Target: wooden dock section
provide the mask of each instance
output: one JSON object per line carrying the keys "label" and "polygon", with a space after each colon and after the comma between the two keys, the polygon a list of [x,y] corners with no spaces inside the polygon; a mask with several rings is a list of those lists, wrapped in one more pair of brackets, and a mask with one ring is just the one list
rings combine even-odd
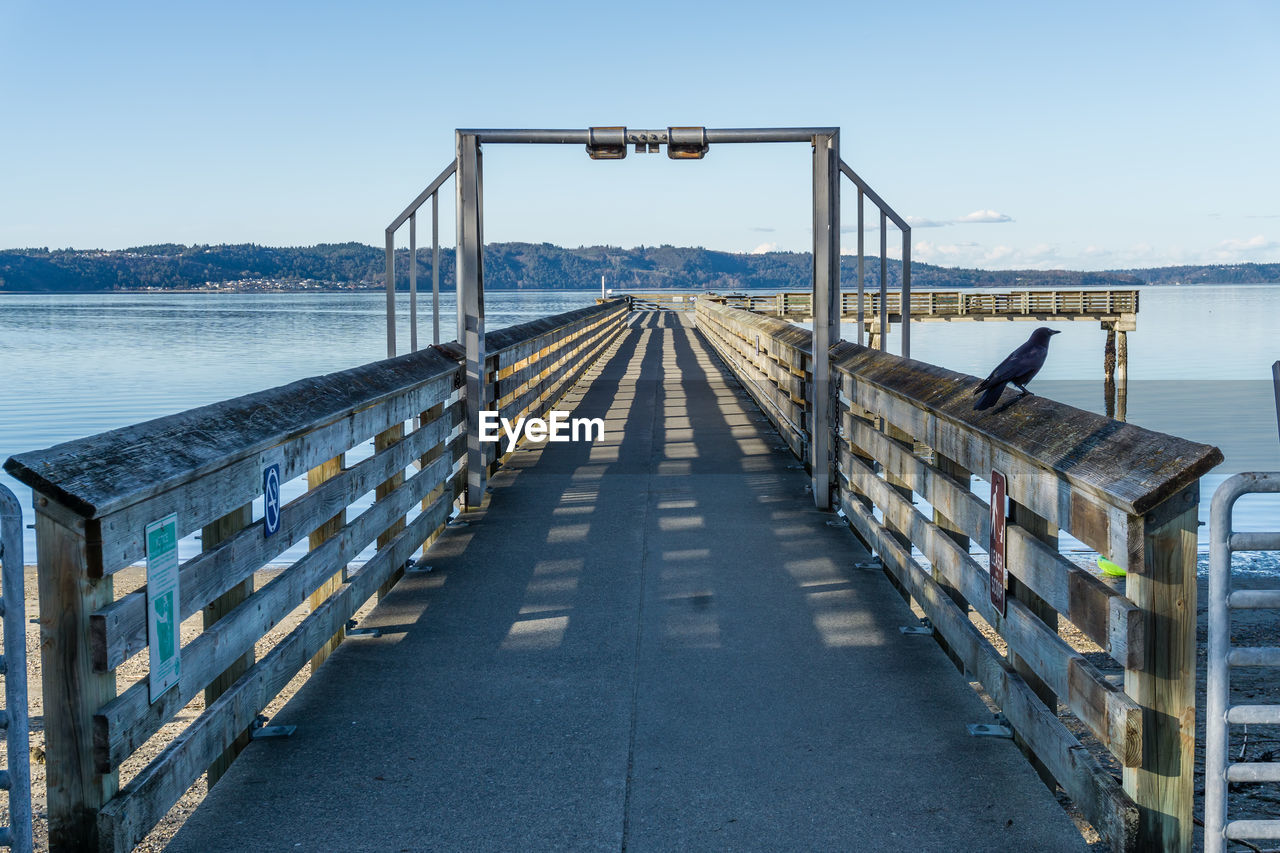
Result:
{"label": "wooden dock section", "polygon": [[918,622],[848,530],[814,507],[804,472],[686,315],[653,313],[626,329],[562,406],[578,416],[605,418],[606,438],[593,444],[542,444],[514,454],[493,480],[490,504],[445,532],[425,557],[432,572],[408,574],[361,625],[382,635],[346,640],[273,723],[299,726],[293,737],[250,744],[168,849],[540,850],[910,849],[924,851],[1083,850],[1080,835],[1009,739],[969,737],[965,724],[991,722],[990,712],[931,638],[899,631]]}

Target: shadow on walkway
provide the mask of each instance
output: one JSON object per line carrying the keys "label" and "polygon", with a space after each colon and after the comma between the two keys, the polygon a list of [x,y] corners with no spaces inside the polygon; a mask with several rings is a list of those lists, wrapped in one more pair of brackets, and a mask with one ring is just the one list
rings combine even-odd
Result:
{"label": "shadow on walkway", "polygon": [[291,739],[253,742],[178,835],[170,850],[967,850],[1081,850],[1080,836],[1010,742],[967,737],[965,723],[989,719],[985,708],[933,641],[897,631],[915,620],[880,572],[852,568],[867,556],[848,530],[812,506],[807,476],[689,322],[675,312],[640,314],[560,407],[606,419],[604,441],[545,445],[518,452],[494,479],[491,505],[442,537],[429,554],[431,574],[407,576],[362,624],[383,629],[383,637],[347,640],[274,721],[300,727]]}

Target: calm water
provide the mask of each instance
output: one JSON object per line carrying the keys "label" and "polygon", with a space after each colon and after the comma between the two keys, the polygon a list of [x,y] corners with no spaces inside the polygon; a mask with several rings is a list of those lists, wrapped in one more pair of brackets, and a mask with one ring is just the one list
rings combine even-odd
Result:
{"label": "calm water", "polygon": [[[385,296],[370,294],[202,294],[4,295],[0,303],[0,458],[296,380],[377,360],[385,355]],[[1280,469],[1280,453],[1270,369],[1280,354],[1273,323],[1280,300],[1280,285],[1148,288],[1142,291],[1137,331],[1129,335],[1130,371],[1128,421],[1221,447],[1227,461],[1202,483],[1202,518],[1207,520],[1211,492],[1230,472]],[[1098,412],[1103,411],[1102,354],[1105,335],[1095,323],[1059,324],[1064,333],[1054,338],[1048,363],[1032,387],[1040,393]],[[1029,323],[914,324],[913,357],[981,376],[1030,333]],[[492,329],[592,304],[595,293],[490,292],[486,294],[487,324]],[[1238,529],[1275,529],[1280,522],[1280,502],[1250,497],[1237,505]],[[455,338],[452,294],[442,295],[442,338]],[[430,298],[420,299],[420,341],[431,341]],[[30,508],[30,492],[2,473],[0,479]],[[402,319],[398,333],[401,352],[408,346],[407,322]],[[400,295],[400,314],[407,313],[407,298]],[[28,563],[35,554],[28,530]]]}

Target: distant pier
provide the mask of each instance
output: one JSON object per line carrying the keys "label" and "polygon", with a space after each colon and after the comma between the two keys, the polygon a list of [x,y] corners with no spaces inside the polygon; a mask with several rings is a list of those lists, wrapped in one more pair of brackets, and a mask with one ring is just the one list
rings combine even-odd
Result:
{"label": "distant pier", "polygon": [[[1127,414],[1127,333],[1136,331],[1140,291],[1132,289],[1072,289],[1068,290],[1020,290],[976,292],[967,290],[928,290],[911,292],[908,316],[912,322],[1097,322],[1107,333],[1103,362],[1105,398],[1107,415],[1123,421]],[[636,310],[693,310],[700,299],[794,322],[813,322],[812,295],[807,292],[782,292],[762,295],[744,292],[693,294],[659,292],[621,293]],[[859,342],[863,333],[872,348],[885,350],[894,325],[903,323],[901,291],[887,291],[884,302],[877,290],[865,291],[860,312],[856,290],[841,290],[841,323],[855,323],[862,318]]]}

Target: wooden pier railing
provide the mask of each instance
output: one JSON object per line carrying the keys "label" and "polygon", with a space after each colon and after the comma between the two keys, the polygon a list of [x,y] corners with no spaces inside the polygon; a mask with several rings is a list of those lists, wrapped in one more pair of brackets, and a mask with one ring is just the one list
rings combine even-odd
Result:
{"label": "wooden pier railing", "polygon": [[[487,373],[485,406],[514,423],[520,417],[544,417],[620,332],[630,309],[624,300],[618,299],[603,304],[533,321],[486,334]],[[504,445],[491,444],[485,461],[491,468],[501,460]]]}
{"label": "wooden pier railing", "polygon": [[[1008,407],[975,414],[971,395],[978,379],[845,342],[832,347],[833,389],[814,388],[807,368],[809,333],[784,322],[699,300],[697,324],[795,449],[805,447],[807,401],[820,392],[839,396],[834,473],[838,501],[851,527],[879,556],[887,573],[925,613],[941,643],[1001,708],[1021,745],[1044,776],[1057,781],[1115,850],[1189,850],[1193,832],[1196,537],[1199,477],[1223,460],[1217,449],[1097,416],[1036,396]],[[970,550],[990,548],[991,508],[972,488],[973,475],[988,481],[994,469],[1006,475],[1010,507],[1005,556],[1010,579],[1004,613],[992,603],[990,574]],[[1057,531],[1068,532],[1129,572],[1123,594],[1063,558],[1057,550]],[[1059,635],[1059,619],[1068,621],[1106,653],[1124,681],[1121,688]],[[1061,703],[1124,768],[1119,782],[1078,740],[1058,717]],[[1002,654],[979,628],[982,622],[1002,640]]]}
{"label": "wooden pier railing", "polygon": [[[962,290],[916,290],[910,294],[911,319],[920,321],[1004,318],[1038,320],[1050,319],[1113,320],[1138,313],[1139,291],[1129,290],[1017,290],[997,292],[977,292]],[[740,293],[700,297],[732,307],[784,317],[812,317],[811,293],[805,292],[784,292],[773,294],[750,294]],[[841,291],[842,317],[857,316],[857,292],[845,289]],[[864,314],[869,320],[880,314],[879,292],[869,291],[864,296]],[[901,319],[901,292],[891,290],[888,294],[889,313],[895,321]],[[652,300],[653,294],[638,295],[634,298]]]}
{"label": "wooden pier railing", "polygon": [[[298,382],[9,459],[4,468],[35,491],[43,676],[50,850],[131,850],[201,774],[209,770],[211,783],[246,742],[256,717],[308,661],[318,666],[361,604],[393,582],[418,549],[438,536],[466,483],[462,367],[448,345]],[[493,399],[505,414],[540,411],[552,404],[622,327],[626,304],[614,302],[487,334]],[[120,570],[145,558],[144,531],[150,523],[176,513],[178,538],[202,532],[201,552],[180,563],[178,621],[204,611],[203,629],[181,647],[178,683],[152,699],[147,676],[127,686],[116,678],[119,665],[148,649],[147,588],[116,591],[113,580]],[[203,691],[207,705],[151,762],[120,787],[121,765]],[[253,507],[264,492],[264,473],[275,466],[281,483],[307,476],[307,492],[279,508],[278,531],[268,536]],[[286,615],[309,601],[310,615],[257,661],[254,646]],[[257,589],[255,573],[303,539],[311,550]],[[358,568],[348,568],[367,545],[377,542],[377,554]],[[372,490],[377,500],[357,514],[352,504]]]}

